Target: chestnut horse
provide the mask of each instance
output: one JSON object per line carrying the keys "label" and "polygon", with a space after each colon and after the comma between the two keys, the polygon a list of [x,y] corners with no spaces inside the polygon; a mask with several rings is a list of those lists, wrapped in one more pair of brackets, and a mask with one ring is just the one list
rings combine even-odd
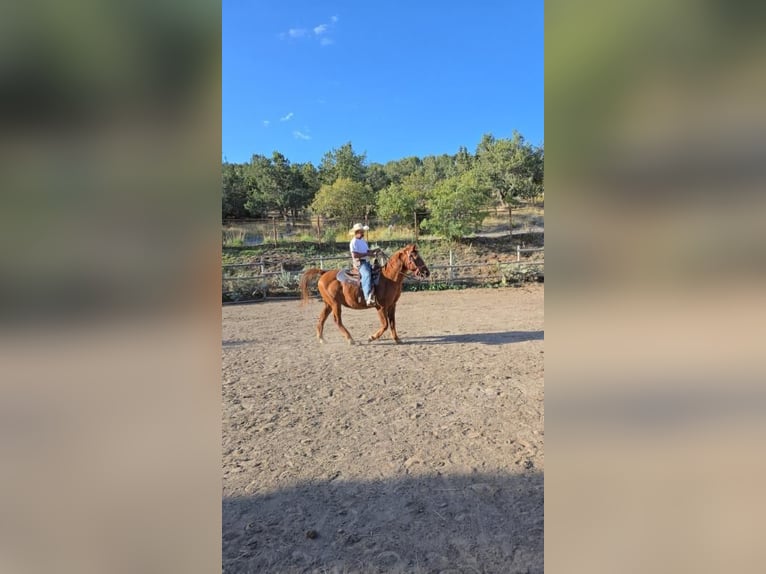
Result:
{"label": "chestnut horse", "polygon": [[[374,289],[376,301],[375,305],[381,322],[381,327],[369,337],[368,341],[377,340],[389,327],[393,340],[397,343],[401,342],[396,331],[396,305],[402,291],[402,286],[405,274],[410,272],[419,277],[427,277],[431,274],[418,252],[416,245],[410,244],[391,255],[382,269],[378,285]],[[320,343],[324,343],[323,334],[324,323],[331,312],[338,327],[349,344],[353,344],[353,338],[341,321],[341,310],[343,306],[353,309],[369,309],[361,296],[361,285],[341,282],[337,279],[338,270],[324,270],[313,268],[308,270],[302,275],[300,285],[303,305],[309,300],[308,285],[314,278],[319,277],[317,285],[325,306],[320,313],[316,331]]]}

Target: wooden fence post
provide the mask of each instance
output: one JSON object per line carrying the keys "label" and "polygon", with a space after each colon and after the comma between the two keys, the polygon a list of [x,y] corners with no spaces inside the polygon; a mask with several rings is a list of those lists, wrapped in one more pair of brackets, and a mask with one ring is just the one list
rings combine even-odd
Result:
{"label": "wooden fence post", "polygon": [[454,276],[453,267],[454,262],[453,261],[453,253],[452,249],[450,249],[449,254],[449,268],[448,279],[450,284],[452,284]]}

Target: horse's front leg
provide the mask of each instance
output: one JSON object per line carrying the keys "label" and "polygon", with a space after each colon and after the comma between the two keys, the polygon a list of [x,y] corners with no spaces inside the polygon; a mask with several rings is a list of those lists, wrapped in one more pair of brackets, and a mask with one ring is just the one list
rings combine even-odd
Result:
{"label": "horse's front leg", "polygon": [[381,324],[381,326],[378,331],[377,331],[368,338],[368,341],[373,341],[379,338],[385,331],[389,326],[387,317],[387,313],[383,307],[379,307],[377,310]]}
{"label": "horse's front leg", "polygon": [[388,324],[391,331],[392,337],[396,344],[401,343],[401,339],[398,336],[396,330],[395,312],[396,308],[394,304],[387,312]]}

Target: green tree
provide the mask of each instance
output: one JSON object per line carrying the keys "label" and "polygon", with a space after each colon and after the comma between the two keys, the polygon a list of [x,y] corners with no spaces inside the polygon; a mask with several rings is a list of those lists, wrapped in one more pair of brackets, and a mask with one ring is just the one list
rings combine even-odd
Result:
{"label": "green tree", "polygon": [[533,153],[530,159],[530,185],[525,188],[522,197],[530,201],[534,200],[544,194],[544,144],[533,149]]}
{"label": "green tree", "polygon": [[247,216],[248,212],[245,206],[248,198],[248,191],[243,166],[240,164],[222,163],[222,217],[227,218],[239,218]]}
{"label": "green tree", "polygon": [[270,159],[261,155],[253,155],[250,162],[244,166],[244,174],[247,191],[247,200],[245,204],[245,208],[251,217],[263,217],[270,208],[269,198],[269,191],[272,187],[270,165]]}
{"label": "green tree", "polygon": [[366,182],[372,191],[376,193],[389,185],[390,181],[383,166],[378,163],[374,163],[368,166],[366,177]]}
{"label": "green tree", "polygon": [[484,210],[491,196],[489,190],[473,170],[439,182],[432,191],[431,196],[425,204],[429,211],[428,217],[420,224],[424,229],[452,240],[458,239],[478,229],[484,218]]}
{"label": "green tree", "polygon": [[281,153],[274,151],[270,163],[270,186],[268,190],[267,198],[271,208],[278,211],[282,217],[289,215],[296,203],[295,196],[301,194],[295,190],[300,184],[296,177],[296,172],[292,169],[289,160]]}
{"label": "green tree", "polygon": [[454,166],[455,174],[458,175],[471,170],[475,164],[475,157],[468,152],[467,148],[461,146],[454,158]]}
{"label": "green tree", "polygon": [[422,159],[422,167],[419,171],[433,184],[457,174],[456,173],[453,166],[453,160],[451,156],[447,154],[443,154],[438,156],[427,156]]}
{"label": "green tree", "polygon": [[370,189],[362,183],[346,178],[339,178],[332,184],[323,184],[317,193],[310,207],[312,212],[329,218],[337,218],[350,227],[354,221],[363,220],[370,212],[374,204],[374,195]]}
{"label": "green tree", "polygon": [[384,169],[389,179],[393,183],[399,183],[406,177],[422,168],[422,160],[416,156],[410,156],[399,160],[389,161],[384,165]]}
{"label": "green tree", "polygon": [[338,178],[344,178],[359,182],[364,182],[367,173],[366,158],[366,154],[358,154],[354,152],[351,142],[347,142],[338,148],[326,153],[323,157],[319,169],[319,176],[322,184],[333,184]]}
{"label": "green tree", "polygon": [[269,211],[277,211],[284,217],[291,216],[296,217],[299,211],[307,207],[311,201],[319,186],[316,170],[311,164],[293,164],[281,153],[274,151],[270,159],[260,155],[254,155],[246,168],[246,172],[248,184],[248,205],[250,210],[262,213]]}
{"label": "green tree", "polygon": [[406,177],[399,183],[394,183],[379,192],[377,199],[377,213],[381,218],[391,221],[408,221],[412,220],[414,212],[423,212],[428,198],[434,186],[429,176],[422,170]]}
{"label": "green tree", "polygon": [[292,164],[291,167],[294,171],[295,184],[297,188],[293,198],[295,211],[306,209],[310,204],[314,198],[320,187],[319,176],[318,171],[311,162],[301,164]]}
{"label": "green tree", "polygon": [[542,147],[538,148],[528,143],[520,133],[514,131],[512,139],[497,139],[490,134],[485,134],[477,148],[477,157],[476,168],[480,178],[491,190],[508,212],[510,233],[512,233],[512,211],[521,199],[530,199],[543,192],[543,179],[544,155]]}
{"label": "green tree", "polygon": [[[300,166],[301,175],[308,189],[312,190],[312,197],[309,199],[313,199],[313,195],[317,192],[321,184],[319,177],[319,173],[316,167],[311,162],[307,162],[303,164],[296,164]],[[306,205],[311,202],[309,201]]]}

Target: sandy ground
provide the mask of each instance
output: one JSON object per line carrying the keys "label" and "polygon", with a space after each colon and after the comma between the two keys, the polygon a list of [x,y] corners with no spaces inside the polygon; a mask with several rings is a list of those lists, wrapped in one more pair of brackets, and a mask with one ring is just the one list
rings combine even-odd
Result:
{"label": "sandy ground", "polygon": [[403,293],[397,310],[397,327],[404,344],[395,345],[387,333],[376,343],[363,342],[379,326],[376,312],[344,310],[343,320],[358,343],[349,347],[330,318],[325,326],[325,346],[315,339],[315,324],[321,305],[317,300],[302,308],[297,301],[269,302],[223,308],[223,572],[403,572],[426,573],[543,572],[543,408],[544,286],[534,285],[519,288]]}

